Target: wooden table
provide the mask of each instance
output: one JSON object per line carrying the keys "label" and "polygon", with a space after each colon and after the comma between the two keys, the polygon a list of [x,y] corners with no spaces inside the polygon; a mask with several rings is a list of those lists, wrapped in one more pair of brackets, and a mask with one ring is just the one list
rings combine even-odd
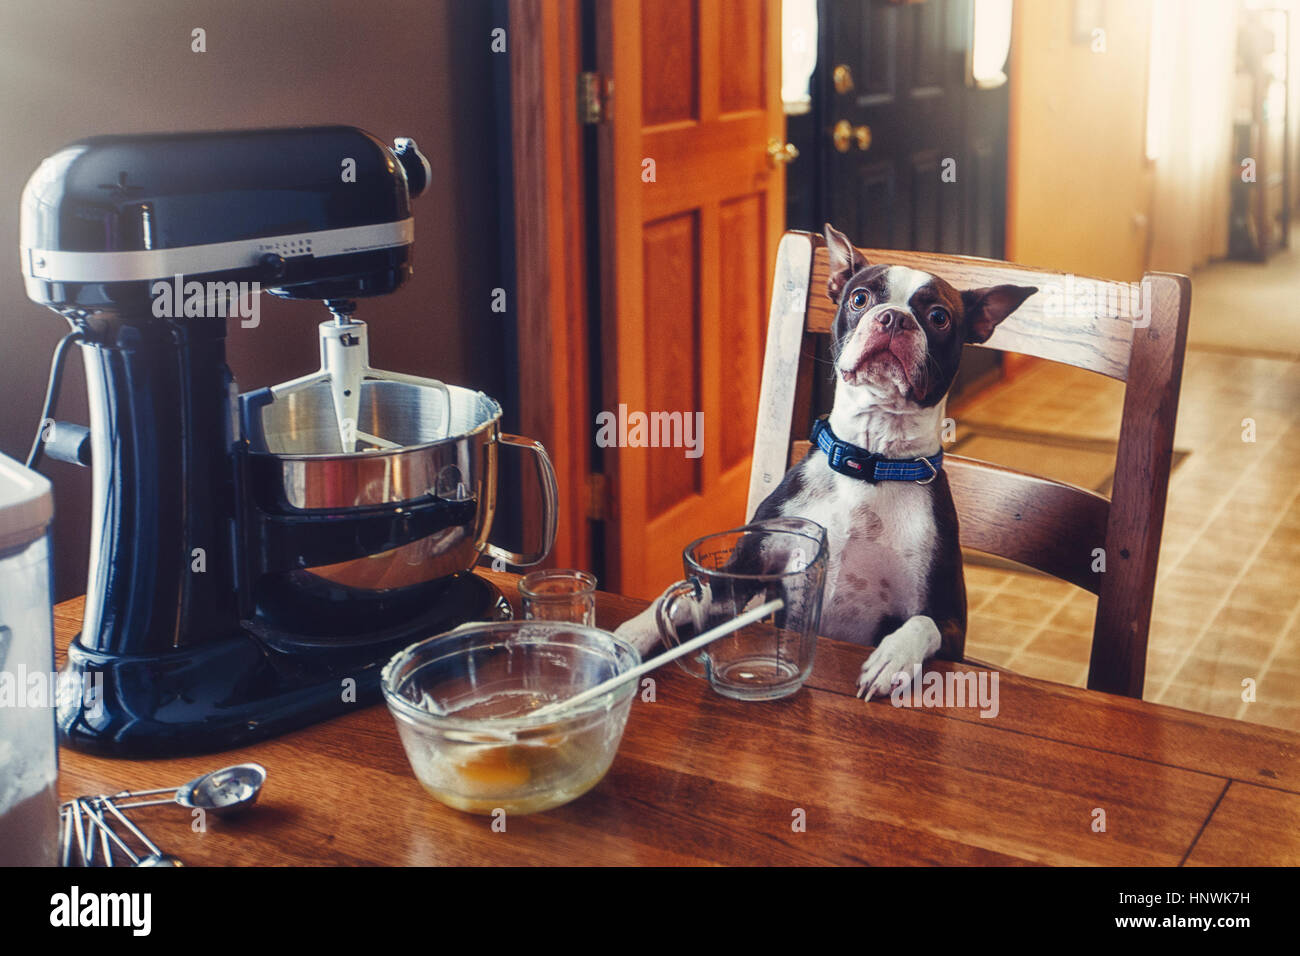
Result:
{"label": "wooden table", "polygon": [[[655,673],[655,701],[635,700],[622,746],[608,775],[593,791],[556,811],[508,818],[505,832],[493,832],[490,818],[463,814],[433,801],[413,777],[388,711],[378,704],[289,735],[219,755],[132,761],[61,751],[62,797],[174,785],[220,766],[254,759],[268,768],[268,781],[258,807],[240,819],[209,819],[207,833],[192,833],[188,814],[170,806],[136,812],[148,835],[189,864],[1010,864],[1300,864],[1300,735],[1001,673],[999,715],[982,719],[977,709],[897,708],[886,699],[864,704],[851,693],[864,651],[853,645],[822,639],[814,674],[803,690],[782,702],[745,703],[724,699],[671,664]],[[600,626],[611,629],[645,604],[601,593],[597,613]],[[79,629],[82,602],[74,599],[54,610],[60,651]],[[515,601],[514,576],[486,573]],[[1098,807],[1105,812],[1105,832],[1093,831]]]}

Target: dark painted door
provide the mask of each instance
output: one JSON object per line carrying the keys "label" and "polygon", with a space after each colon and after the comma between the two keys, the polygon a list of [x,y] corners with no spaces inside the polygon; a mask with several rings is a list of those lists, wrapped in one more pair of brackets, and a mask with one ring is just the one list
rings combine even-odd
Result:
{"label": "dark painted door", "polygon": [[[904,3],[881,0],[820,0],[819,51],[811,114],[790,120],[792,139],[805,154],[789,168],[789,227],[819,230],[823,221],[831,221],[864,247],[911,249],[1000,258],[1004,255],[1007,149],[1008,85],[981,90],[967,82],[974,0],[926,0]],[[990,350],[968,350],[961,379],[973,383],[996,369],[1001,357]]]}

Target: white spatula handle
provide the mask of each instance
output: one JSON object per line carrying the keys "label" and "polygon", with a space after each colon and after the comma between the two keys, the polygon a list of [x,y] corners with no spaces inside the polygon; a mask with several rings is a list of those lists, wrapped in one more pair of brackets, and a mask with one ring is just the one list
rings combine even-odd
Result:
{"label": "white spatula handle", "polygon": [[599,696],[664,664],[697,650],[713,641],[732,633],[777,611],[784,607],[783,599],[777,598],[741,614],[733,619],[717,626],[671,650],[601,683],[570,698],[549,703],[529,713],[528,717],[546,715],[562,708],[575,707]]}

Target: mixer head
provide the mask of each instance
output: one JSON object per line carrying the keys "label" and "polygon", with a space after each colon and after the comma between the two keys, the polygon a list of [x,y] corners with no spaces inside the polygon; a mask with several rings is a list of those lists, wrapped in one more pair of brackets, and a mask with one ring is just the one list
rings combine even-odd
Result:
{"label": "mixer head", "polygon": [[409,275],[413,225],[408,199],[424,190],[430,178],[429,165],[411,139],[398,139],[391,148],[363,130],[344,125],[226,132],[99,136],[73,143],[46,159],[27,183],[22,198],[20,236],[22,264],[28,297],[74,319],[151,316],[156,283],[182,278],[222,292],[226,283],[249,283],[280,296],[304,299],[350,299],[393,292]]}

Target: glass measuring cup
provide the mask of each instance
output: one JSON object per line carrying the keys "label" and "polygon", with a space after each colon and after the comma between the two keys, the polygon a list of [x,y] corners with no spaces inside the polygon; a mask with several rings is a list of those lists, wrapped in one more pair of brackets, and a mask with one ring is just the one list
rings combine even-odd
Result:
{"label": "glass measuring cup", "polygon": [[660,636],[672,648],[761,604],[779,598],[785,603],[782,609],[676,662],[688,673],[707,680],[718,694],[740,700],[770,700],[794,694],[812,672],[828,558],[826,530],[819,524],[803,518],[774,518],[696,539],[683,550],[684,579],[670,586],[657,604],[656,617]]}

